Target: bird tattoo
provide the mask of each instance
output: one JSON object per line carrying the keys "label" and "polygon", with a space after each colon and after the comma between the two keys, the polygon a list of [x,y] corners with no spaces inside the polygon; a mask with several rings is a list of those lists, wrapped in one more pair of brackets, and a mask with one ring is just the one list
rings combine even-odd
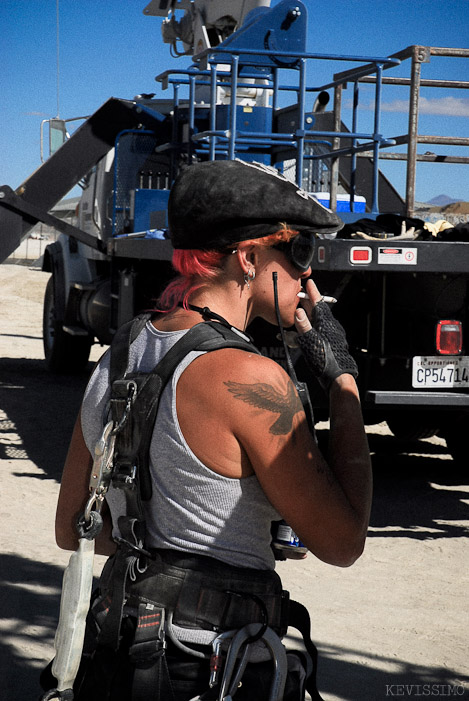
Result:
{"label": "bird tattoo", "polygon": [[268,384],[264,383],[245,384],[229,381],[224,383],[230,393],[234,395],[236,399],[239,399],[257,408],[274,413],[279,414],[278,418],[270,428],[270,432],[275,435],[287,435],[292,429],[294,415],[302,410],[302,405],[293,384],[288,384],[285,394],[283,394]]}

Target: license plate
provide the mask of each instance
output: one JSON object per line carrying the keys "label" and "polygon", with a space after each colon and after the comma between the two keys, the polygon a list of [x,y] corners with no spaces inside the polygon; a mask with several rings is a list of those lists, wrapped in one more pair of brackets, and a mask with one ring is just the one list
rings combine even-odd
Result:
{"label": "license plate", "polygon": [[413,361],[412,386],[415,388],[464,388],[469,387],[469,356],[450,357],[436,356],[414,356]]}

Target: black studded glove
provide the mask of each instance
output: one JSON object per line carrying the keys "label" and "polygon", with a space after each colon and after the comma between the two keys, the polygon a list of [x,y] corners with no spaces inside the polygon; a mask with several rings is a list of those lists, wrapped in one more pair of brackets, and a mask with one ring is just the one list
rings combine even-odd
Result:
{"label": "black studded glove", "polygon": [[320,300],[313,309],[311,321],[312,329],[302,335],[298,335],[297,342],[308,364],[324,390],[328,391],[334,379],[345,373],[351,374],[355,379],[358,375],[358,369],[355,361],[349,352],[348,345],[344,329],[335,318],[326,302]]}

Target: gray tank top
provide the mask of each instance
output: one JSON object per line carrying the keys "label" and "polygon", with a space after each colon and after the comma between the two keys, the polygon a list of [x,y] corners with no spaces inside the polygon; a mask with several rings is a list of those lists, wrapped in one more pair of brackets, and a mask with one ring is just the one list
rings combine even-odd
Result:
{"label": "gray tank top", "polygon": [[[153,489],[151,500],[144,505],[148,536],[148,547],[169,548],[196,554],[204,554],[236,566],[263,569],[274,569],[275,562],[271,547],[271,521],[281,519],[266,497],[255,475],[240,479],[227,478],[212,471],[195,456],[186,442],[179,425],[176,409],[176,389],[178,380],[184,370],[200,353],[190,352],[176,370],[172,379],[163,392],[150,447],[150,466]],[[106,352],[93,374],[84,395],[81,418],[84,437],[89,451],[93,454],[94,445],[100,434],[109,396],[109,352]],[[186,331],[160,332],[149,322],[131,346],[129,363],[130,371],[149,372]],[[115,531],[118,516],[123,513],[123,500],[120,491],[111,488],[107,496]]]}

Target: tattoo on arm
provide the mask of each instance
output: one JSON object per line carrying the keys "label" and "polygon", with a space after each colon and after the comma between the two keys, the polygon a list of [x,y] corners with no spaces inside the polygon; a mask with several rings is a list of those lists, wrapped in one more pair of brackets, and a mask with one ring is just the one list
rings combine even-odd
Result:
{"label": "tattoo on arm", "polygon": [[229,381],[224,383],[230,393],[234,395],[236,399],[239,399],[255,407],[272,413],[279,414],[278,419],[274,422],[270,428],[270,433],[280,436],[289,434],[292,429],[294,416],[303,409],[301,402],[292,383],[288,383],[285,395],[277,390],[271,385],[264,383],[245,384]]}

